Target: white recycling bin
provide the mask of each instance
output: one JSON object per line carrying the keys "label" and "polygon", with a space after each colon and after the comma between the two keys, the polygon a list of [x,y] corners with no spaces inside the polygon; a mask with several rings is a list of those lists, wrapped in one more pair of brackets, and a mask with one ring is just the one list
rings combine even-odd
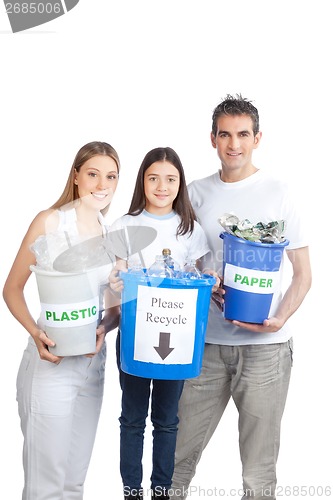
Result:
{"label": "white recycling bin", "polygon": [[96,330],[100,316],[100,289],[102,278],[106,276],[108,265],[80,272],[66,273],[54,271],[47,271],[33,265],[29,268],[35,273],[41,306],[41,312],[38,324],[55,343],[55,347],[49,347],[50,352],[58,356],[71,356],[92,353],[96,351]]}

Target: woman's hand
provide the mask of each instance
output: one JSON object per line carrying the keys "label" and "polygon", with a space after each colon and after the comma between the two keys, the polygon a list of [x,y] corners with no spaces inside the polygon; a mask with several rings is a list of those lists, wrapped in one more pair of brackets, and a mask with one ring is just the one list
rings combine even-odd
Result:
{"label": "woman's hand", "polygon": [[96,349],[94,353],[90,353],[85,355],[86,357],[91,358],[98,353],[99,353],[104,343],[106,335],[106,329],[104,325],[104,324],[101,323],[97,328],[96,331]]}
{"label": "woman's hand", "polygon": [[43,330],[39,329],[34,336],[32,335],[33,338],[39,353],[40,359],[48,361],[57,364],[59,364],[62,358],[58,356],[53,355],[48,349],[48,347],[54,347],[56,343],[49,338]]}
{"label": "woman's hand", "polygon": [[118,327],[119,323],[120,313],[120,305],[115,305],[117,306],[108,307],[105,311],[104,317],[99,325],[96,330],[96,349],[94,353],[90,353],[85,356],[87,357],[92,357],[100,351],[104,343],[106,335],[109,331],[113,330]]}

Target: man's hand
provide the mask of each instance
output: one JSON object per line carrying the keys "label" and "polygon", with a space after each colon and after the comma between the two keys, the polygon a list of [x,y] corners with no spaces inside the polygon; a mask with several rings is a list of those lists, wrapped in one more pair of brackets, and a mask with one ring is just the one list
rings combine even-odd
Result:
{"label": "man's hand", "polygon": [[273,317],[264,320],[262,324],[247,323],[235,320],[226,320],[239,327],[241,327],[249,331],[257,333],[273,333],[281,329],[283,325],[282,321],[275,317]]}

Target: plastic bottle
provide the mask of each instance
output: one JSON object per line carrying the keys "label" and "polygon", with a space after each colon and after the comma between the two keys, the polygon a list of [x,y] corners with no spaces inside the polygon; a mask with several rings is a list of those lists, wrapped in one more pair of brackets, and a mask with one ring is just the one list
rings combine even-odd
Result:
{"label": "plastic bottle", "polygon": [[174,274],[172,270],[169,266],[167,266],[163,255],[157,255],[155,259],[155,261],[149,268],[147,272],[148,275],[154,277],[170,278],[174,277]]}
{"label": "plastic bottle", "polygon": [[190,259],[186,264],[184,267],[184,275],[182,275],[186,278],[193,279],[198,279],[202,277],[202,273],[200,272],[196,266],[196,260],[194,259]]}
{"label": "plastic bottle", "polygon": [[128,261],[128,272],[139,276],[146,276],[146,274],[141,263],[138,259],[131,259],[131,257]]}
{"label": "plastic bottle", "polygon": [[175,261],[171,255],[171,251],[169,248],[165,248],[162,250],[162,254],[164,257],[166,265],[172,270],[175,277],[178,276],[181,271],[181,268],[179,264]]}

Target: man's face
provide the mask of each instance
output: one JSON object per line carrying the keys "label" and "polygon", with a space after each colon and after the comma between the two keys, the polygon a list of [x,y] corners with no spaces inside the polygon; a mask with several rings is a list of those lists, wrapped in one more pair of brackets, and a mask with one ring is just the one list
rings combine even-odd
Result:
{"label": "man's face", "polygon": [[252,151],[257,148],[261,138],[261,131],[254,137],[252,119],[247,115],[241,115],[231,116],[223,115],[217,119],[217,133],[215,137],[212,133],[211,136],[212,146],[217,149],[217,153],[222,165],[222,169],[227,172],[241,175],[244,174],[250,174],[253,168],[252,163]]}

